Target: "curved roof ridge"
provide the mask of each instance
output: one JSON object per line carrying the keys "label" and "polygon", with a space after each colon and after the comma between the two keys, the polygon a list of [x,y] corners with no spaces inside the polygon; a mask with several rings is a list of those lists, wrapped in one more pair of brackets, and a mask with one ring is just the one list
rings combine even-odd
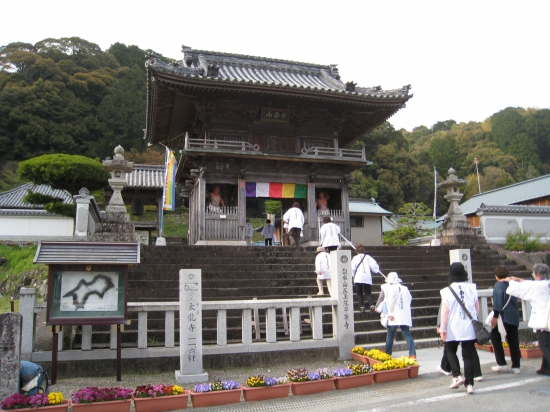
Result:
{"label": "curved roof ridge", "polygon": [[296,61],[281,59],[250,55],[230,53],[226,52],[220,52],[205,50],[201,50],[189,48],[182,46],[182,50],[184,54],[188,53],[193,54],[193,53],[207,55],[211,56],[230,57],[246,59],[250,60],[269,61],[275,63],[282,63],[291,64],[314,67],[315,68],[325,68],[330,70],[330,65],[323,65]]}

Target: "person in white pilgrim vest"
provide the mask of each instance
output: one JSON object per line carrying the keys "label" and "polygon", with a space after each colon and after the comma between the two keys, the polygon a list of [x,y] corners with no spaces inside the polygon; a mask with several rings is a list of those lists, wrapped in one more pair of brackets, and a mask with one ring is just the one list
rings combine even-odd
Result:
{"label": "person in white pilgrim vest", "polygon": [[550,270],[548,265],[544,264],[534,264],[532,275],[535,281],[526,281],[525,279],[514,277],[510,277],[508,289],[505,291],[510,295],[530,302],[532,307],[531,314],[529,319],[528,326],[534,330],[541,350],[543,354],[541,365],[539,369],[535,372],[540,375],[550,376],[550,333],[549,329],[550,305]]}
{"label": "person in white pilgrim vest", "polygon": [[294,202],[293,207],[288,210],[283,216],[283,221],[288,224],[289,232],[289,238],[294,239],[294,245],[297,250],[299,249],[300,237],[303,227],[305,221],[304,216],[301,210],[298,202]]}
{"label": "person in white pilgrim vest", "polygon": [[409,353],[409,357],[416,358],[415,344],[409,329],[412,325],[411,307],[412,297],[407,287],[401,284],[402,281],[396,272],[390,272],[385,281],[387,285],[383,285],[384,299],[388,313],[387,336],[386,341],[385,352],[390,355],[392,354],[394,338],[398,327],[400,328],[408,347]]}
{"label": "person in white pilgrim vest", "polygon": [[316,250],[317,255],[315,261],[315,272],[317,275],[318,295],[324,295],[323,285],[323,281],[325,281],[330,295],[332,296],[331,289],[331,275],[330,260],[330,256],[321,245]]}
{"label": "person in white pilgrim vest", "polygon": [[323,224],[320,229],[320,240],[321,244],[329,254],[332,250],[337,250],[340,246],[340,227],[333,223],[330,216],[325,216],[323,219]]}

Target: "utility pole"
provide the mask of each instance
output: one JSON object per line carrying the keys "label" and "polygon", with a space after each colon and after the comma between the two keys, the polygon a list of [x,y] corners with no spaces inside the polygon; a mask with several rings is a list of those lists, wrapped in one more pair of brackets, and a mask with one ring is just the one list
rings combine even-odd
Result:
{"label": "utility pole", "polygon": [[476,171],[477,175],[478,183],[479,194],[481,194],[481,185],[479,175],[479,171],[478,167],[479,161],[477,158],[474,158],[474,162],[476,166]]}

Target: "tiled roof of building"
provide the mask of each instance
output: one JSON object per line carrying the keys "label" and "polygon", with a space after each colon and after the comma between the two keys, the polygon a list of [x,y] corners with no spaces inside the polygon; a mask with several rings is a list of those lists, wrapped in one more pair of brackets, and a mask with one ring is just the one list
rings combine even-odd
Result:
{"label": "tiled roof of building", "polygon": [[[271,99],[290,102],[314,103],[324,107],[332,106],[335,114],[339,108],[346,115],[337,115],[339,147],[345,148],[360,136],[382,123],[402,108],[411,97],[409,84],[398,89],[384,90],[380,86],[370,87],[359,87],[353,81],[343,82],[336,65],[323,65],[260,57],[199,50],[183,47],[184,58],[180,61],[167,63],[154,56],[146,61],[148,81],[147,91],[146,138],[150,144],[162,143],[174,148],[183,147],[185,133],[192,131],[192,125],[196,118],[197,111],[209,110],[211,102],[229,99],[264,102]],[[200,97],[207,97],[210,102],[205,108]]]}
{"label": "tiled roof of building", "polygon": [[74,202],[71,194],[64,190],[52,189],[50,185],[43,184],[41,185],[34,185],[32,183],[27,183],[14,189],[0,193],[0,208],[19,208],[23,209],[42,208],[44,205],[33,205],[23,202],[23,199],[30,188],[36,193],[61,198],[65,204],[73,204]]}
{"label": "tiled roof of building", "polygon": [[541,214],[550,215],[550,206],[539,206],[517,205],[504,206],[494,205],[489,205],[481,204],[477,211],[477,212],[500,213],[504,213],[509,214],[513,213],[524,214]]}
{"label": "tiled roof of building", "polygon": [[381,207],[377,204],[367,200],[361,199],[350,199],[349,204],[349,214],[367,214],[372,215],[391,216],[393,213],[386,210]]}
{"label": "tiled roof of building", "polygon": [[0,215],[3,216],[54,216],[56,215],[50,213],[43,209],[6,209],[0,208]]}
{"label": "tiled roof of building", "polygon": [[543,176],[517,183],[473,196],[467,201],[460,205],[463,214],[468,215],[476,212],[482,203],[487,205],[502,206],[515,204],[548,196],[550,196],[550,174]]}
{"label": "tiled roof of building", "polygon": [[385,100],[410,98],[408,85],[399,89],[389,90],[382,90],[381,86],[371,87],[357,87],[353,82],[343,83],[340,79],[337,65],[321,65],[253,56],[241,55],[184,48],[184,57],[182,62],[170,63],[163,62],[157,58],[153,58],[147,61],[146,66],[160,72],[178,76],[215,82],[238,83],[267,86],[275,88],[303,89],[329,93],[334,93],[357,96],[367,99],[378,99]]}
{"label": "tiled roof of building", "polygon": [[128,188],[150,188],[161,189],[163,188],[164,174],[165,170],[163,165],[150,165],[134,164],[132,172],[125,174]]}

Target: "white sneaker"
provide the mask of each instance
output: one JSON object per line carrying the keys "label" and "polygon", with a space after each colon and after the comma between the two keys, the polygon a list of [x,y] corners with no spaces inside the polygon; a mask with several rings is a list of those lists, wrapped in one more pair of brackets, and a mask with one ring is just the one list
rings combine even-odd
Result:
{"label": "white sneaker", "polygon": [[453,378],[451,382],[450,389],[454,389],[459,387],[460,385],[464,383],[465,380],[463,376],[459,375],[459,376]]}
{"label": "white sneaker", "polygon": [[474,377],[474,381],[478,382],[483,381],[483,377],[481,376],[477,376],[479,377]]}
{"label": "white sneaker", "polygon": [[509,371],[509,367],[507,365],[501,366],[502,365],[491,366],[492,371],[497,372],[507,372]]}
{"label": "white sneaker", "polygon": [[467,394],[472,394],[474,393],[474,389],[472,385],[468,385],[466,389]]}
{"label": "white sneaker", "polygon": [[452,372],[448,372],[442,369],[440,365],[437,366],[437,371],[438,371],[443,374],[447,376],[449,376],[453,373]]}
{"label": "white sneaker", "polygon": [[521,372],[520,368],[512,368],[509,370],[515,374],[521,374]]}

